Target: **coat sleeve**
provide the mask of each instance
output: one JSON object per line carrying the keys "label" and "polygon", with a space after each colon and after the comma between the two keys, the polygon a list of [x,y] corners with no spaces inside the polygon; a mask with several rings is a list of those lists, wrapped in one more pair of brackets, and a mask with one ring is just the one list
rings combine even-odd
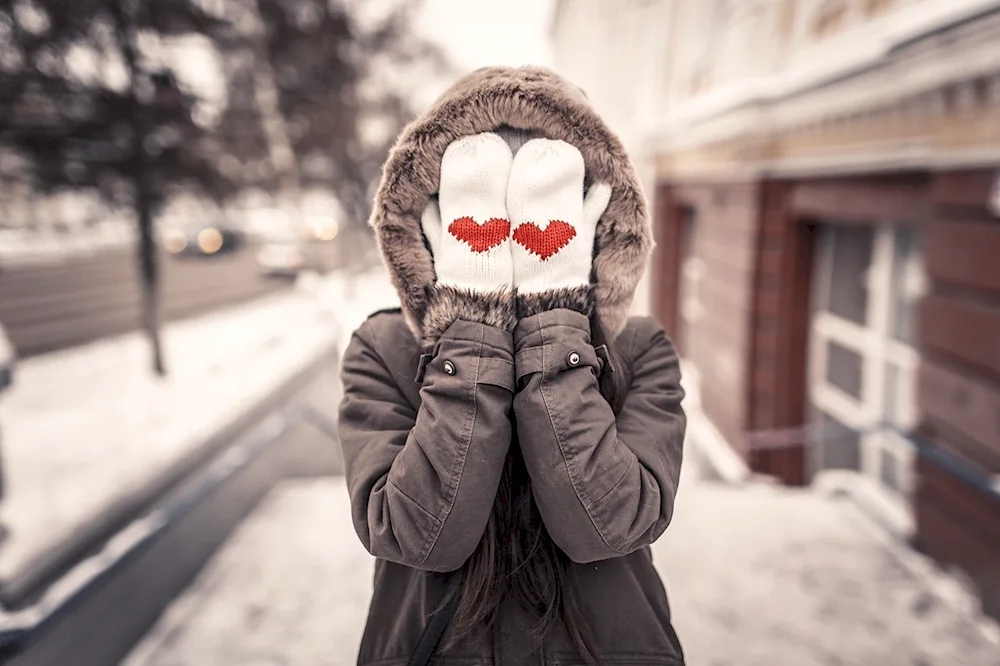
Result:
{"label": "coat sleeve", "polygon": [[686,421],[681,405],[683,397],[677,353],[661,327],[649,321],[635,327],[630,347],[634,372],[629,393],[617,417],[598,389],[599,357],[590,342],[590,325],[586,315],[560,308],[522,319],[515,331],[515,368],[518,390],[513,401],[518,438],[531,481],[536,503],[551,538],[574,562],[585,563],[626,555],[655,541],[670,523],[679,478]]}
{"label": "coat sleeve", "polygon": [[481,324],[460,320],[452,324],[439,341],[424,373],[420,408],[415,410],[398,388],[397,379],[383,361],[379,344],[392,344],[392,340],[377,340],[377,328],[369,321],[356,332],[344,355],[342,370],[344,394],[339,413],[339,431],[355,528],[367,550],[374,556],[422,570],[449,571],[459,568],[477,547],[491,513],[510,442],[513,377],[512,337],[508,332]]}

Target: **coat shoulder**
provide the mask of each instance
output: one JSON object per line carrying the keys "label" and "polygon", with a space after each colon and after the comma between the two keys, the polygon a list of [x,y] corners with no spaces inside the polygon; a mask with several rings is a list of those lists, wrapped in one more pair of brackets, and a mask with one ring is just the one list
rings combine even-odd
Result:
{"label": "coat shoulder", "polygon": [[388,342],[394,344],[401,344],[414,339],[400,308],[389,308],[376,311],[369,315],[354,333],[377,346],[382,342]]}
{"label": "coat shoulder", "polygon": [[625,323],[625,325],[618,337],[618,346],[625,352],[630,352],[634,355],[641,355],[645,346],[647,346],[656,338],[667,335],[659,321],[654,317],[631,316]]}
{"label": "coat shoulder", "polygon": [[408,325],[402,310],[398,308],[375,311],[363,322],[354,335],[360,338],[376,353],[384,365],[392,372],[404,374],[415,371],[420,355],[419,345]]}
{"label": "coat shoulder", "polygon": [[626,324],[618,338],[619,348],[630,357],[634,359],[642,356],[652,347],[666,343],[673,349],[673,342],[667,334],[664,328],[656,318],[649,316],[632,316],[627,320]]}

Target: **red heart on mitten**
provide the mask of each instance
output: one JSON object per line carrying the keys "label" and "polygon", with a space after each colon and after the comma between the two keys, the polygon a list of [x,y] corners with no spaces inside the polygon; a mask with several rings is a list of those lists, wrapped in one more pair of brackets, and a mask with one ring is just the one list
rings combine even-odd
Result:
{"label": "red heart on mitten", "polygon": [[545,260],[556,254],[576,236],[576,229],[568,223],[558,220],[552,220],[544,231],[535,224],[531,222],[523,224],[516,229],[513,234],[513,240],[521,245],[530,252]]}
{"label": "red heart on mitten", "polygon": [[455,238],[468,244],[473,252],[481,253],[499,245],[508,238],[510,230],[510,224],[508,220],[499,218],[492,218],[480,226],[472,217],[462,217],[454,220],[449,226],[448,230]]}

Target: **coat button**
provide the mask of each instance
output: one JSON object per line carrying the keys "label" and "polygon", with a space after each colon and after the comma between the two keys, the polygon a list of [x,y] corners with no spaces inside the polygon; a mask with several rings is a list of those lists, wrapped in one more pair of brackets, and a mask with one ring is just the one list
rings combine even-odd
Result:
{"label": "coat button", "polygon": [[578,366],[580,362],[580,356],[577,352],[573,351],[568,354],[567,359],[568,364],[572,367]]}
{"label": "coat button", "polygon": [[456,366],[449,360],[445,360],[443,366],[444,370],[446,374],[452,376],[456,375],[457,371]]}

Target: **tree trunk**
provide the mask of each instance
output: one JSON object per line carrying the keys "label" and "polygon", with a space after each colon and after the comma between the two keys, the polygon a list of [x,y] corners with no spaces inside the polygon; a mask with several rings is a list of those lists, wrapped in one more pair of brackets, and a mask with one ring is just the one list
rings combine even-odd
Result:
{"label": "tree trunk", "polygon": [[159,276],[157,255],[153,224],[157,198],[150,185],[148,155],[144,145],[150,130],[146,107],[139,98],[140,74],[136,49],[133,43],[134,17],[130,17],[124,0],[117,0],[111,4],[123,57],[131,82],[132,135],[131,148],[131,158],[133,165],[134,204],[139,233],[138,259],[139,263],[142,294],[142,322],[151,346],[153,370],[156,375],[163,377],[166,373],[160,337]]}
{"label": "tree trunk", "polygon": [[[155,239],[153,231],[153,203],[146,187],[140,184],[137,188],[137,215],[139,227],[139,256],[142,290],[143,324],[151,346],[153,370],[158,376],[165,376],[166,372],[159,331],[160,327],[159,286],[159,270]],[[146,181],[144,176],[141,172],[137,180]]]}
{"label": "tree trunk", "polygon": [[281,185],[282,211],[289,203],[292,209],[293,224],[298,228],[303,219],[301,182],[298,161],[280,106],[279,92],[270,62],[268,29],[263,20],[259,0],[252,0],[249,7],[254,34],[254,46],[252,50],[254,74],[253,85],[255,100],[262,116],[262,122],[272,163],[278,173]]}

